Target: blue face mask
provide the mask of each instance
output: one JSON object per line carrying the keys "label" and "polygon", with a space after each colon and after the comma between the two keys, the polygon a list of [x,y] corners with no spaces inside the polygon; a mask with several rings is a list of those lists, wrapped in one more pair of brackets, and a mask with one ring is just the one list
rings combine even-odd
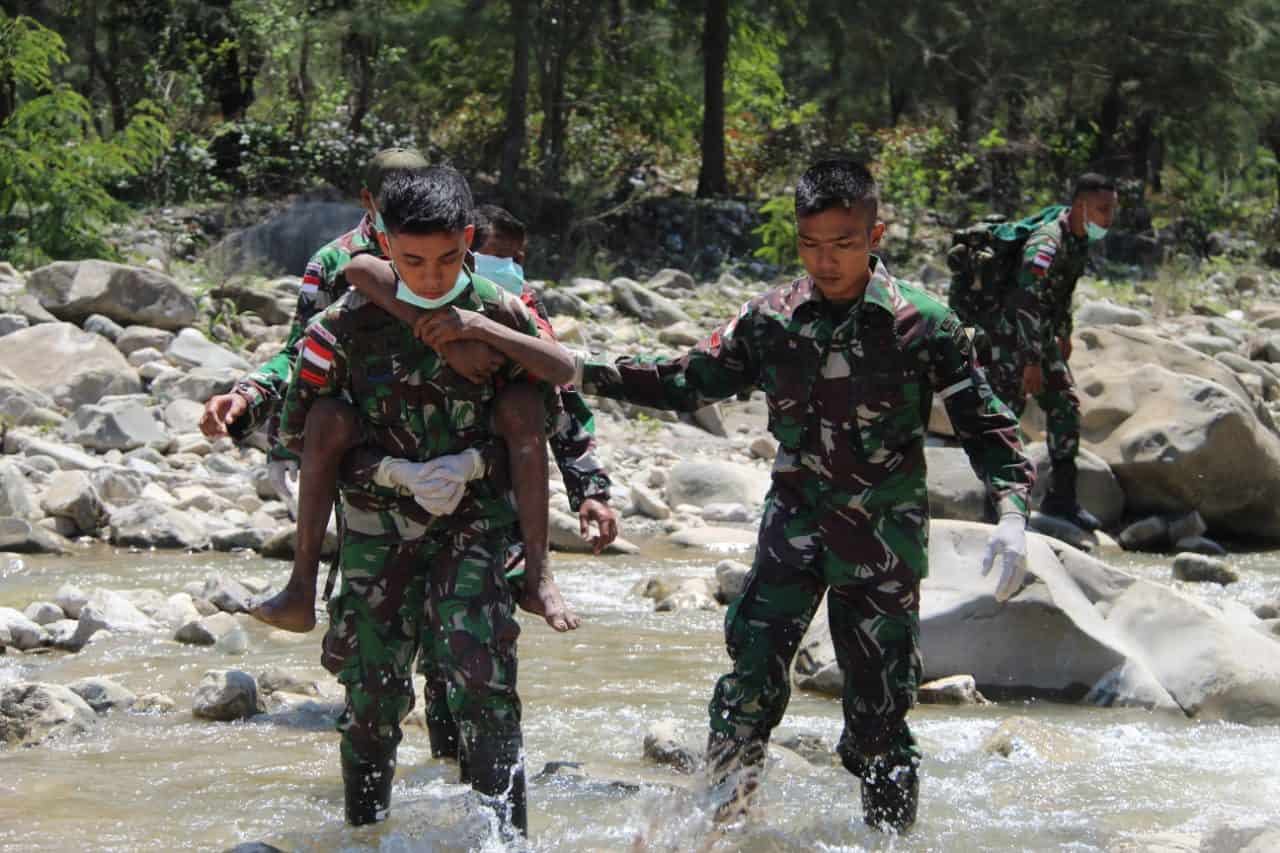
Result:
{"label": "blue face mask", "polygon": [[1086,234],[1088,241],[1092,243],[1103,239],[1109,230],[1092,222],[1086,222]]}
{"label": "blue face mask", "polygon": [[397,290],[396,297],[400,300],[415,306],[428,309],[440,308],[449,304],[457,298],[467,287],[470,283],[470,277],[465,270],[460,270],[454,285],[448,292],[439,297],[433,298],[422,297],[409,289],[397,273]]}
{"label": "blue face mask", "polygon": [[492,281],[517,296],[524,290],[524,273],[522,267],[512,258],[501,258],[483,254],[475,253],[475,273]]}

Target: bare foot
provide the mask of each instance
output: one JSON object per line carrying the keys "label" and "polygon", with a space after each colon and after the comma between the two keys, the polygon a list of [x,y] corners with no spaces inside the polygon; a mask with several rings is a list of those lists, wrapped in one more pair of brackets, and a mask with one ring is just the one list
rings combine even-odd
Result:
{"label": "bare foot", "polygon": [[250,611],[250,615],[263,622],[281,630],[299,633],[306,633],[312,630],[316,624],[314,583],[308,591],[303,584],[296,584],[290,581],[282,591],[259,604]]}
{"label": "bare foot", "polygon": [[519,606],[528,612],[542,616],[549,626],[558,632],[565,632],[578,628],[582,621],[566,604],[557,585],[548,570],[544,570],[538,578],[527,577],[525,590],[519,602]]}

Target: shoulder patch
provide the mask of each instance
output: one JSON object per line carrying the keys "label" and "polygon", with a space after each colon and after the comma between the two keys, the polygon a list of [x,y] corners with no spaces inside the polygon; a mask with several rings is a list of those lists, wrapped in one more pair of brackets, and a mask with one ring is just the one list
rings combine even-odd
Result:
{"label": "shoulder patch", "polygon": [[323,277],[323,267],[318,261],[312,260],[307,265],[302,279],[301,288],[301,293],[317,293]]}

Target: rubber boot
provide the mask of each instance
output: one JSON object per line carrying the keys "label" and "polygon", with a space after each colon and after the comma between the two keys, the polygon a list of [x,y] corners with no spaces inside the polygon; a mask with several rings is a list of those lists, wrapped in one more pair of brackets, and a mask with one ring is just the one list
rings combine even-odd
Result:
{"label": "rubber boot", "polygon": [[428,732],[431,752],[433,758],[459,759],[459,731],[457,723],[453,717],[442,694],[438,701],[433,698],[432,691],[429,686],[424,692],[426,707],[425,719]]}
{"label": "rubber boot", "polygon": [[385,817],[390,805],[391,791],[395,768],[394,750],[372,760],[349,756],[344,748],[341,763],[344,788],[346,821],[354,827],[373,823]]}
{"label": "rubber boot", "polygon": [[768,741],[762,738],[738,738],[712,731],[709,736],[706,757],[707,785],[715,822],[722,823],[731,821],[749,814],[754,798],[762,780]]}
{"label": "rubber boot", "polygon": [[917,812],[919,779],[915,763],[893,765],[881,756],[869,761],[861,779],[861,790],[864,822],[875,829],[905,832],[915,823]]}
{"label": "rubber boot", "polygon": [[1091,513],[1079,505],[1077,493],[1077,467],[1074,460],[1054,462],[1052,469],[1050,487],[1039,508],[1041,513],[1064,519],[1086,531],[1095,531],[1101,528],[1101,522]]}
{"label": "rubber boot", "polygon": [[500,735],[478,735],[467,744],[463,758],[464,772],[473,789],[494,800],[502,822],[505,841],[513,840],[516,835],[528,837],[526,781],[522,757],[522,735],[517,733]]}

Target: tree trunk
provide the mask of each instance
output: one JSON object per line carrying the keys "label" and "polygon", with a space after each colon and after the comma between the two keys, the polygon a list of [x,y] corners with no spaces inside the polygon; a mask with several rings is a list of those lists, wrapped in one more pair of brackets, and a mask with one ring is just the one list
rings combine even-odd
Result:
{"label": "tree trunk", "polygon": [[1150,180],[1150,162],[1155,140],[1154,128],[1155,114],[1149,110],[1143,110],[1136,119],[1135,126],[1135,133],[1130,155],[1132,176],[1142,181],[1145,186]]}
{"label": "tree trunk", "polygon": [[1120,81],[1113,77],[1110,85],[1101,105],[1098,126],[1099,127],[1097,145],[1094,159],[1100,163],[1106,163],[1112,155],[1114,138],[1120,123],[1123,104],[1120,92]]}
{"label": "tree trunk", "polygon": [[[568,116],[565,89],[569,63],[575,49],[587,43],[599,8],[595,2],[576,3],[572,0],[562,0],[543,10],[543,43],[547,45],[542,61],[540,88],[544,118],[540,142],[542,153],[543,188],[548,193],[559,194],[562,184]],[[580,23],[575,29],[568,24],[574,18]]]}
{"label": "tree trunk", "polygon": [[530,51],[532,33],[529,0],[510,0],[512,33],[514,46],[512,74],[508,96],[499,186],[502,199],[509,207],[513,203],[517,179],[522,159],[525,139],[528,103]]}
{"label": "tree trunk", "polygon": [[346,47],[351,69],[351,92],[350,117],[348,129],[352,134],[358,134],[371,108],[374,95],[374,79],[375,75],[374,62],[378,47],[375,37],[371,33],[360,31],[358,22],[353,22],[353,26],[346,38]]}
{"label": "tree trunk", "polygon": [[309,73],[309,68],[312,46],[311,27],[305,24],[302,29],[302,43],[300,47],[298,70],[293,86],[296,105],[292,123],[291,132],[295,139],[303,139],[309,122],[310,104],[312,92],[312,85]]}
{"label": "tree trunk", "polygon": [[704,64],[704,109],[701,145],[701,165],[696,195],[701,198],[728,194],[725,149],[725,77],[730,37],[728,0],[707,0],[702,45]]}
{"label": "tree trunk", "polygon": [[100,67],[99,71],[106,86],[112,119],[113,132],[120,132],[127,125],[127,105],[119,82],[118,71],[121,66],[120,39],[120,10],[113,2],[108,18],[108,56],[104,67]]}

